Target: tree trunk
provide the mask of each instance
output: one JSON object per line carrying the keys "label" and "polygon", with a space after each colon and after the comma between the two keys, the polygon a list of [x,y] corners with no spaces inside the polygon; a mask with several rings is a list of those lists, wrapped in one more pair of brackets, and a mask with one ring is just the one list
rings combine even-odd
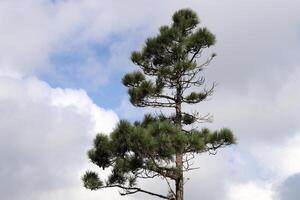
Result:
{"label": "tree trunk", "polygon": [[178,171],[177,174],[178,172],[177,176],[178,176],[176,180],[176,200],[184,200],[183,185],[183,172],[182,168],[183,168],[182,158],[182,154],[177,154],[176,157],[176,167]]}
{"label": "tree trunk", "polygon": [[[177,179],[175,180],[176,192],[176,200],[184,200],[184,195],[183,180],[184,182],[183,175],[183,154],[182,152],[178,152],[176,155],[176,161]],[[176,124],[181,130],[182,126],[182,122],[181,99],[181,89],[182,89],[180,84],[178,81],[176,89]]]}

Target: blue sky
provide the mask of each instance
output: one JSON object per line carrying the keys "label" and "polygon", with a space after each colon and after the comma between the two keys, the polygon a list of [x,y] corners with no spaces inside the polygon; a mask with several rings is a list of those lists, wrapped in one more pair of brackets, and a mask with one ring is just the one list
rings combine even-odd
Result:
{"label": "blue sky", "polygon": [[[190,109],[196,110],[203,114],[210,113],[214,115],[214,123],[204,125],[214,130],[226,126],[233,130],[238,139],[238,145],[219,152],[216,156],[202,155],[198,158],[198,163],[201,167],[197,172],[190,174],[191,180],[186,187],[186,199],[197,200],[200,192],[203,200],[215,200],[219,199],[232,200],[297,200],[300,194],[295,185],[299,184],[300,162],[300,129],[299,120],[300,104],[299,87],[300,83],[299,32],[300,23],[299,2],[295,0],[238,1],[196,0],[139,1],[135,0],[123,1],[81,0],[64,1],[34,0],[2,0],[0,5],[0,97],[0,156],[2,161],[0,167],[0,193],[4,199],[17,200],[60,200],[64,199],[85,200],[95,200],[100,198],[119,200],[140,199],[142,196],[120,197],[116,190],[93,192],[83,189],[80,177],[86,169],[96,169],[88,161],[86,154],[96,133],[101,132],[108,134],[122,117],[132,120],[140,118],[146,110],[132,107],[129,102],[126,89],[121,83],[121,79],[124,74],[135,69],[129,58],[132,51],[141,49],[146,38],[156,34],[159,27],[170,23],[172,14],[180,8],[191,8],[197,12],[201,21],[201,26],[206,26],[217,36],[217,45],[210,50],[219,54],[208,68],[203,72],[208,83],[217,82],[218,86],[211,100]],[[167,189],[154,181],[142,183],[144,187],[163,192]]]}
{"label": "blue sky", "polygon": [[[41,74],[41,78],[47,81],[50,85],[54,87],[71,88],[84,88],[87,92],[97,104],[102,105],[103,107],[112,109],[118,106],[120,101],[121,101],[125,91],[121,84],[120,85],[122,76],[126,70],[117,70],[113,72],[113,75],[110,73],[103,77],[101,74],[105,69],[108,64],[109,60],[108,60],[111,55],[110,52],[110,44],[92,44],[88,45],[89,52],[85,52],[79,49],[62,52],[52,55],[50,59],[50,63],[54,66],[54,70],[52,74],[46,73]],[[90,56],[86,54],[94,54],[93,59],[96,59],[95,63],[89,63],[93,66],[91,74],[86,75],[82,74],[82,70],[87,70],[82,68],[83,65],[88,65],[86,57]],[[129,68],[127,60],[123,67],[126,69]],[[86,66],[87,68],[90,66]]]}
{"label": "blue sky", "polygon": [[[142,48],[143,38],[139,36],[143,35],[148,30],[141,25],[133,30],[128,30],[121,33],[113,33],[104,40],[106,41],[87,41],[78,45],[72,46],[74,42],[70,41],[71,47],[63,48],[62,51],[54,52],[49,57],[49,63],[51,66],[51,71],[41,72],[38,76],[54,87],[69,88],[83,88],[88,94],[97,104],[109,109],[117,109],[121,102],[127,95],[126,88],[121,83],[122,78],[125,73],[131,70],[136,70],[135,66],[131,63],[130,58],[131,52]],[[144,32],[140,30],[145,30]],[[127,40],[128,42],[124,44]]]}

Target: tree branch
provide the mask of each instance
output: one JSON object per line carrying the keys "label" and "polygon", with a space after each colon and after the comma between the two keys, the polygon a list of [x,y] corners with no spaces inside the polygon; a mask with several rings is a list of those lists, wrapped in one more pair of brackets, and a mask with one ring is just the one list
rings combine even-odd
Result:
{"label": "tree branch", "polygon": [[115,185],[108,185],[100,187],[99,189],[107,188],[111,188],[116,187],[126,190],[128,192],[123,193],[119,193],[124,196],[124,195],[133,194],[139,192],[145,193],[150,195],[159,197],[165,199],[169,199],[168,197],[163,195],[159,194],[144,190],[140,188],[136,187],[127,187],[117,184],[113,184]]}

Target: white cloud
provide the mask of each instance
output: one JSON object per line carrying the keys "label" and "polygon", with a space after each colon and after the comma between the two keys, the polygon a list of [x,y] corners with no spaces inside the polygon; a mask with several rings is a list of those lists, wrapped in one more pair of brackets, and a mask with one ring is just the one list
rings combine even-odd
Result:
{"label": "white cloud", "polygon": [[[154,14],[143,1],[118,2],[112,1],[109,2],[92,0],[88,1],[81,0],[67,1],[61,1],[39,0],[26,0],[22,1],[13,0],[9,1],[0,1],[0,26],[2,27],[0,33],[0,69],[13,71],[12,69],[23,74],[30,74],[49,69],[49,59],[52,54],[62,51],[66,51],[72,49],[84,49],[87,44],[95,43],[107,42],[112,35],[125,33],[130,30],[135,30],[140,27],[152,26],[154,22],[159,22],[153,19]],[[151,6],[157,6],[158,2]],[[154,18],[159,19],[159,15]]]}
{"label": "white cloud", "polygon": [[38,199],[39,195],[48,193],[50,196],[42,199],[58,199],[52,194],[61,193],[65,189],[67,194],[75,188],[82,188],[82,184],[78,175],[86,165],[88,161],[86,156],[86,152],[91,145],[92,139],[96,132],[110,132],[118,119],[117,115],[112,111],[106,110],[96,106],[83,90],[52,88],[46,83],[33,77],[24,78],[9,76],[0,76],[0,109],[1,113],[0,126],[0,138],[1,142],[0,151],[1,160],[0,173],[1,180],[0,191],[2,198],[7,199]]}
{"label": "white cloud", "polygon": [[[275,93],[273,90],[268,90],[268,86],[254,78],[253,83],[241,94],[237,92],[229,91],[222,91],[213,96],[212,100],[204,103],[204,105],[198,107],[199,111],[206,112],[210,111],[215,114],[215,123],[208,125],[212,128],[219,128],[225,126],[231,127],[238,139],[238,143],[235,149],[231,152],[231,156],[223,159],[231,160],[231,164],[229,169],[221,165],[217,165],[226,175],[221,176],[229,181],[227,185],[223,184],[219,184],[219,186],[226,189],[229,196],[228,199],[261,199],[276,199],[275,195],[278,189],[276,186],[294,174],[299,173],[300,169],[299,129],[298,114],[300,111],[300,95],[296,92],[299,85],[300,70],[291,70],[289,74],[281,81],[278,76],[274,76],[272,80],[280,80],[276,82],[280,86]],[[212,175],[210,178],[218,182],[219,175]],[[203,167],[207,167],[205,163]],[[228,190],[225,188],[229,186]]]}
{"label": "white cloud", "polygon": [[279,178],[284,179],[292,175],[300,172],[300,149],[299,145],[300,141],[300,133],[291,136],[283,140],[279,143],[273,144],[272,145],[268,144],[258,144],[250,150],[257,159],[261,168],[271,173],[275,174]]}
{"label": "white cloud", "polygon": [[259,200],[273,200],[273,197],[274,195],[270,185],[253,183],[254,182],[250,182],[248,183],[242,184],[238,184],[234,185],[230,188],[228,193],[229,195],[228,200],[250,200],[254,199]]}
{"label": "white cloud", "polygon": [[233,161],[231,168],[228,172],[232,174],[228,185],[229,187],[226,193],[228,196],[228,200],[242,199],[243,200],[251,199],[278,200],[292,200],[297,199],[298,190],[296,189],[299,182],[300,162],[300,153],[299,142],[300,134],[298,133],[284,139],[280,142],[272,143],[264,143],[260,142],[255,144],[248,144],[239,148],[237,152],[233,152],[232,157]]}
{"label": "white cloud", "polygon": [[[282,1],[228,1],[224,2],[210,1],[139,1],[101,1],[91,0],[57,1],[53,4],[45,0],[2,0],[0,4],[0,103],[1,118],[0,135],[1,141],[0,154],[5,164],[0,166],[0,175],[1,179],[0,192],[6,199],[24,199],[24,195],[31,193],[30,199],[78,199],[95,198],[104,192],[86,193],[75,184],[79,177],[72,173],[83,169],[78,164],[87,161],[85,152],[91,141],[91,136],[98,131],[109,132],[117,119],[115,113],[100,108],[93,103],[83,90],[52,88],[46,83],[35,78],[25,76],[49,69],[49,57],[54,53],[83,47],[89,43],[109,43],[111,35],[136,32],[139,28],[144,30],[124,37],[126,41],[115,42],[111,49],[113,58],[109,58],[108,64],[116,69],[128,57],[127,52],[122,50],[142,42],[146,37],[155,34],[158,26],[169,23],[172,12],[181,7],[191,7],[196,10],[204,23],[217,35],[218,41],[216,50],[219,55],[207,73],[207,77],[220,83],[213,100],[200,107],[200,111],[215,113],[215,123],[210,127],[230,126],[239,138],[238,154],[217,158],[216,163],[206,163],[206,158],[201,164],[201,168],[206,169],[193,177],[197,184],[192,186],[189,195],[196,199],[199,188],[210,191],[219,186],[221,193],[226,192],[227,186],[231,184],[229,194],[232,199],[246,199],[253,196],[270,200],[271,191],[270,186],[272,181],[278,182],[299,171],[298,154],[299,137],[295,133],[300,130],[298,123],[299,103],[300,98],[298,92],[300,72],[295,70],[299,65],[298,46],[299,20],[299,4],[296,0]],[[104,72],[93,67],[81,72],[90,79],[99,72],[107,76]],[[130,111],[129,106],[122,102],[120,109],[126,117]],[[233,183],[214,181],[223,176],[227,180],[234,179]],[[84,62],[88,65],[97,65],[99,61],[91,56],[91,62]],[[231,158],[236,165],[233,169],[229,169],[227,161]],[[265,182],[260,180],[269,173],[273,176]],[[221,196],[215,192],[215,199]],[[278,176],[281,180],[272,180]],[[131,115],[139,114],[134,111]],[[18,188],[18,192],[11,189]]]}
{"label": "white cloud", "polygon": [[272,143],[281,141],[295,134],[300,128],[297,116],[300,111],[300,95],[296,92],[299,84],[300,70],[293,67],[288,75],[284,75],[284,79],[280,74],[273,75],[272,80],[277,86],[276,91],[269,87],[268,83],[261,82],[259,78],[253,78],[252,83],[249,83],[243,92],[239,92],[233,89],[229,89],[220,85],[216,89],[215,94],[212,96],[210,101],[204,102],[196,108],[203,114],[210,113],[214,114],[214,123],[206,125],[213,128],[219,128],[225,126],[231,127],[234,131],[239,139],[239,143],[246,144]]}
{"label": "white cloud", "polygon": [[[263,174],[267,174],[264,185],[267,186],[273,186],[263,191],[267,194],[272,193],[272,200],[293,200],[298,198],[299,194],[298,187],[299,183],[300,161],[300,157],[299,138],[300,134],[298,132],[297,134],[286,139],[280,143],[274,144],[273,145],[267,144],[260,144],[256,146],[252,146],[249,150],[255,159],[258,170],[263,171]],[[259,178],[255,178],[255,179],[252,183],[261,188]],[[265,178],[260,178],[262,180]]]}

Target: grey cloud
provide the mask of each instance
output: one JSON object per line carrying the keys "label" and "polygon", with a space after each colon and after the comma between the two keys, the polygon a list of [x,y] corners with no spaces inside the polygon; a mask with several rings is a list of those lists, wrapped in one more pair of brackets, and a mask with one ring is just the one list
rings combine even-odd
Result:
{"label": "grey cloud", "polygon": [[279,186],[278,190],[279,196],[279,200],[298,200],[300,195],[299,187],[300,183],[300,173],[296,174],[295,174],[289,177]]}

